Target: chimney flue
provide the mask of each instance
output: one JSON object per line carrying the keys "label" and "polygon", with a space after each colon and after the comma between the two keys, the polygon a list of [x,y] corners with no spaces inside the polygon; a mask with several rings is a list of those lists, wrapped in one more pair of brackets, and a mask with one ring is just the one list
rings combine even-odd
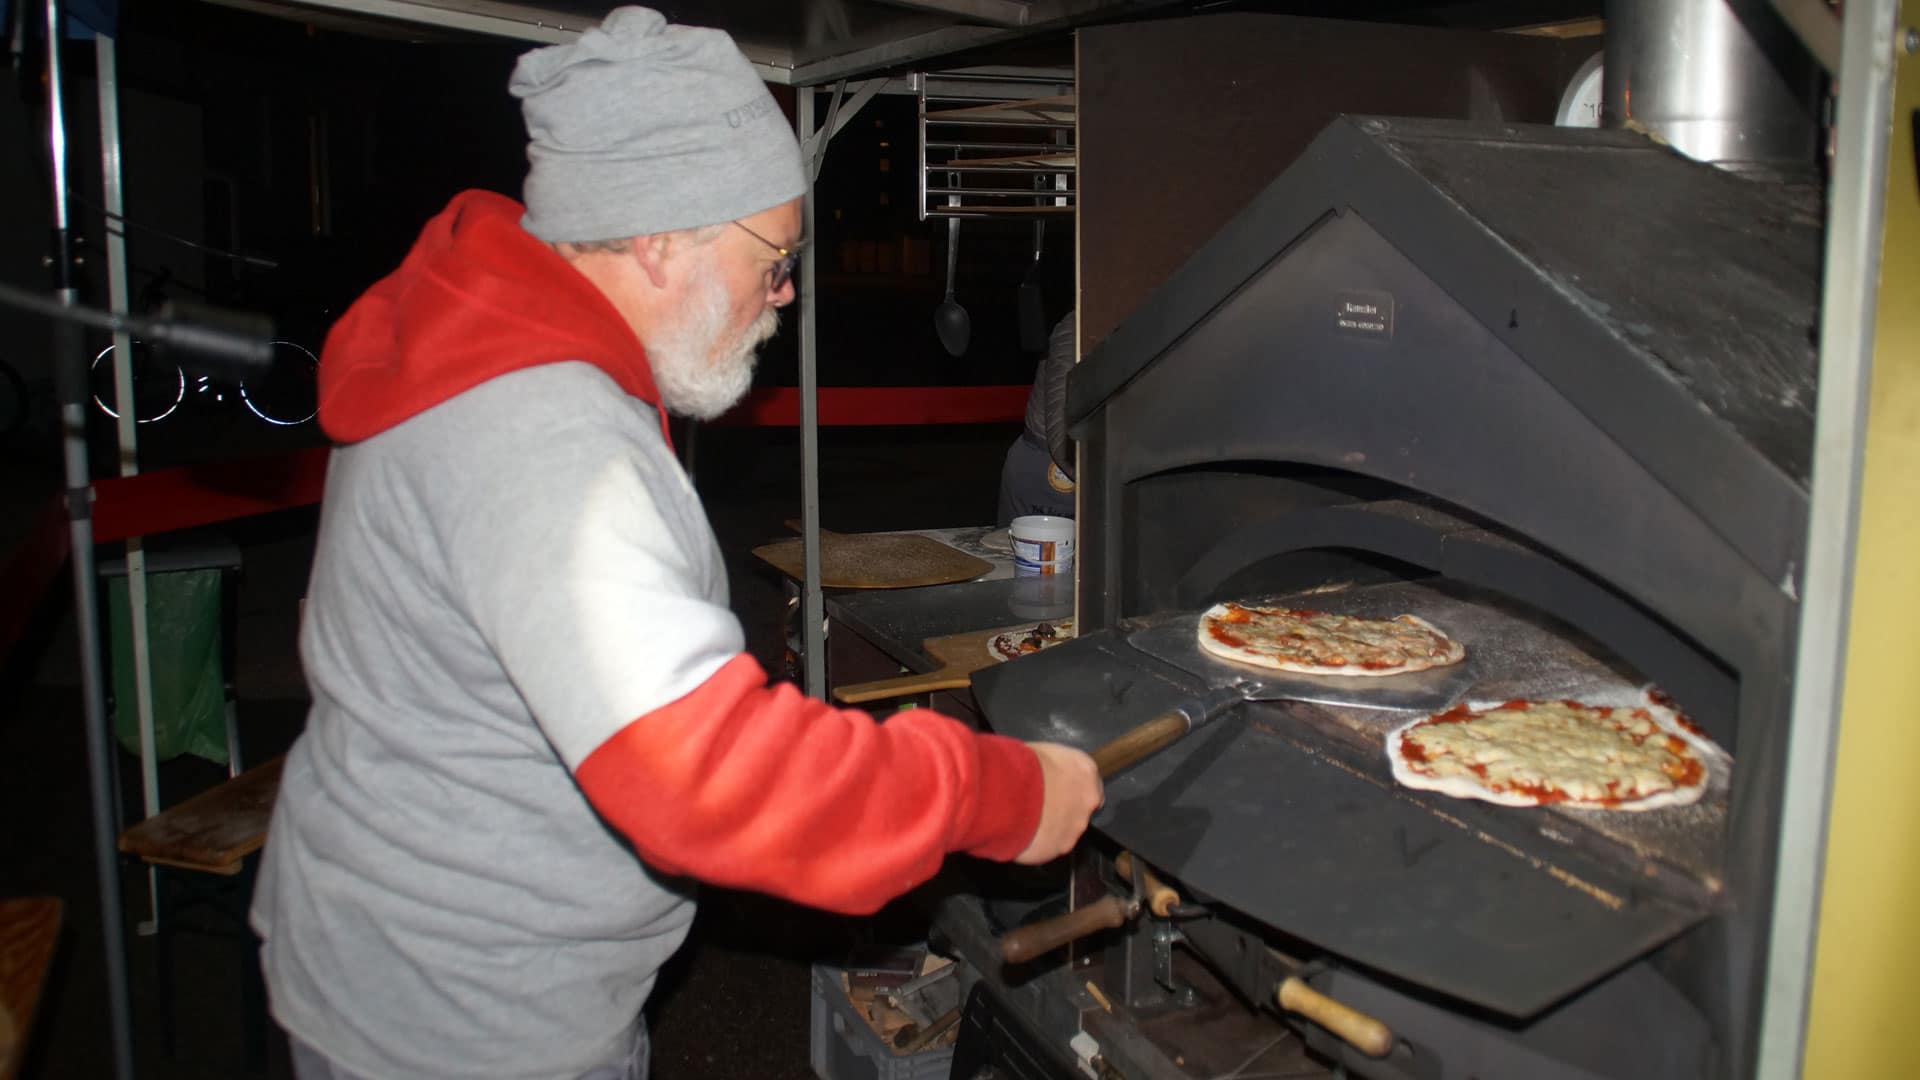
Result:
{"label": "chimney flue", "polygon": [[1780,17],[1762,0],[1608,0],[1605,6],[1606,31],[1602,125],[1649,131],[1690,157],[1737,172],[1793,175],[1815,168],[1815,106],[1819,69]]}

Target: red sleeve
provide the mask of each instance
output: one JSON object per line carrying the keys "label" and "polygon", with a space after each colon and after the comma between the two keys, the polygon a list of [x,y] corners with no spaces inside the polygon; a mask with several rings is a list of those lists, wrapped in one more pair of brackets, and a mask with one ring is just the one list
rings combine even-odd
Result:
{"label": "red sleeve", "polygon": [[763,670],[750,656],[741,653],[689,694],[628,724],[586,756],[574,774],[595,809],[629,838],[650,866],[723,886],[756,890],[832,911],[853,914],[869,913],[933,876],[949,851],[1006,861],[1025,849],[1038,826],[1043,796],[1039,759],[1020,741],[974,732],[955,720],[920,709],[877,723],[864,712],[834,708],[784,684],[768,687]]}

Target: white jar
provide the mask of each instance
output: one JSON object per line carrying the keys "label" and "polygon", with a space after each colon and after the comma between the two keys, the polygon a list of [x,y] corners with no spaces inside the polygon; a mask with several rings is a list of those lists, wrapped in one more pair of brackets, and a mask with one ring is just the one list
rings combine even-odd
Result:
{"label": "white jar", "polygon": [[1075,522],[1069,518],[1045,515],[1015,517],[1010,527],[1010,541],[1017,575],[1071,573],[1075,547]]}

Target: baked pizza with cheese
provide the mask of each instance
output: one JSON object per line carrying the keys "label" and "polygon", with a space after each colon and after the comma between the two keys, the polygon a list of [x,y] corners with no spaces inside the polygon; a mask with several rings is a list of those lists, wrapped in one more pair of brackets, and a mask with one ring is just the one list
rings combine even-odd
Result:
{"label": "baked pizza with cheese", "polygon": [[1708,784],[1707,756],[1718,752],[1690,729],[1683,716],[1651,699],[1639,707],[1608,707],[1572,701],[1515,701],[1478,707],[1464,704],[1400,727],[1388,736],[1386,745],[1394,777],[1406,786],[1510,806],[1560,805],[1573,808],[1639,811],[1690,804],[1700,799]]}
{"label": "baked pizza with cheese", "polygon": [[1316,675],[1389,676],[1459,663],[1467,653],[1463,645],[1429,622],[1407,613],[1390,619],[1365,618],[1307,609],[1291,609],[1222,603],[1209,608],[1199,620],[1199,645],[1206,653],[1243,664]]}
{"label": "baked pizza with cheese", "polygon": [[1076,633],[1074,619],[1040,622],[1030,628],[1008,631],[995,636],[988,643],[988,652],[997,661],[1006,661],[1034,653],[1074,638]]}

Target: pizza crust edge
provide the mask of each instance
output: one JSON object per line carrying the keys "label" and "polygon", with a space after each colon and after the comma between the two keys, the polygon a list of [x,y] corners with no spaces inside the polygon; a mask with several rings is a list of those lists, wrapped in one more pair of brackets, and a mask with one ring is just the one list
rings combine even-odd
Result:
{"label": "pizza crust edge", "polygon": [[[1394,780],[1407,787],[1513,807],[1557,807],[1571,809],[1638,812],[1690,805],[1700,801],[1713,781],[1714,757],[1725,753],[1682,727],[1675,711],[1649,700],[1629,708],[1645,709],[1660,729],[1683,740],[1703,770],[1700,784],[1673,789],[1610,805],[1578,800],[1543,803],[1533,797],[1491,790],[1463,777],[1435,778],[1413,770],[1405,760],[1401,742],[1404,734],[1432,719],[1431,715],[1419,717],[1395,728],[1386,738],[1385,745]],[[1505,703],[1484,703],[1470,706],[1473,711],[1491,711]]]}

